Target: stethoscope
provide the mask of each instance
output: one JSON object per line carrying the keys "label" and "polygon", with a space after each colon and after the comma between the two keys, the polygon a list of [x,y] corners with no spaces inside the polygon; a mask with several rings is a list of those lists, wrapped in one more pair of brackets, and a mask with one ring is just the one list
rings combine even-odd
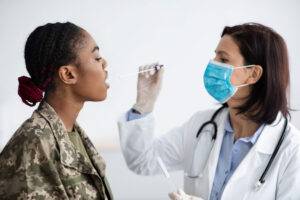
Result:
{"label": "stethoscope", "polygon": [[[265,182],[265,177],[269,169],[270,168],[275,157],[278,152],[281,145],[284,139],[288,123],[288,121],[286,117],[284,117],[285,121],[284,126],[282,130],[280,138],[275,148],[267,165],[258,181],[255,186],[258,190]],[[202,125],[198,131],[196,137],[197,138],[198,138],[200,134],[206,126],[211,125],[213,126],[214,131],[212,136],[212,140],[215,141],[217,136],[218,129],[217,125],[215,121],[216,116],[227,106],[222,106],[217,110],[215,111],[210,120],[202,124]],[[199,176],[190,176],[190,178],[196,178]],[[192,165],[193,167],[194,161],[194,160],[193,160]]]}

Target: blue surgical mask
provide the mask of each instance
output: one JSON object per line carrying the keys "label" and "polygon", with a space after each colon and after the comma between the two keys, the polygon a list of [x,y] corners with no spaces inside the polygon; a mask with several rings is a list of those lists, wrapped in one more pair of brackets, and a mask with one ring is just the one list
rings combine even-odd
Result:
{"label": "blue surgical mask", "polygon": [[226,102],[235,94],[239,87],[243,87],[249,84],[238,85],[240,86],[235,86],[231,83],[231,79],[233,72],[233,70],[237,69],[251,67],[255,65],[250,65],[238,67],[234,67],[231,65],[226,64],[211,60],[208,64],[205,71],[204,76],[204,84],[207,91],[212,97],[221,103],[225,103]]}

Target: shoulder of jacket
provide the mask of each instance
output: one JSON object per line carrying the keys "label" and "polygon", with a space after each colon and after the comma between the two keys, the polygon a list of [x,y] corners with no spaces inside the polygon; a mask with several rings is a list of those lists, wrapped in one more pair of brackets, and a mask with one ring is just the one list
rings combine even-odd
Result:
{"label": "shoulder of jacket", "polygon": [[285,140],[286,138],[286,142],[288,146],[291,151],[298,151],[299,154],[300,152],[300,132],[295,126],[290,123],[289,122],[289,127],[290,129],[287,134]]}
{"label": "shoulder of jacket", "polygon": [[[295,127],[291,124],[289,122],[289,126],[290,130],[287,133],[282,144],[283,148],[282,149],[283,162],[281,164],[280,171],[281,171],[279,176],[282,179],[286,178],[285,177],[286,171],[289,169],[293,170],[296,168],[298,169],[300,166],[300,131]],[[287,175],[290,176],[290,174]]]}
{"label": "shoulder of jacket", "polygon": [[282,150],[281,150],[284,162],[282,164],[282,169],[285,170],[289,165],[289,163],[294,162],[296,161],[300,168],[300,161],[299,163],[300,155],[300,131],[290,123],[289,122],[288,128],[289,126],[289,131],[287,132],[286,133],[285,137],[281,146],[282,146]]}
{"label": "shoulder of jacket", "polygon": [[25,121],[17,131],[18,132],[23,132],[23,135],[29,137],[38,137],[42,140],[45,136],[45,139],[49,139],[49,135],[53,135],[51,133],[52,131],[50,126],[46,119],[42,117],[39,113],[35,112],[34,112],[30,118]]}
{"label": "shoulder of jacket", "polygon": [[[16,199],[11,197],[12,191],[16,190],[16,194],[21,192],[23,186],[25,190],[34,185],[35,177],[39,178],[51,174],[54,166],[49,164],[49,162],[55,163],[58,159],[58,153],[54,137],[51,130],[50,126],[45,119],[41,117],[38,113],[34,112],[32,116],[23,123],[4,148],[0,155],[0,186],[3,190],[0,189],[0,199],[4,196],[1,192],[6,190],[5,195],[9,196],[7,199]],[[44,172],[40,170],[41,165],[44,170]]]}
{"label": "shoulder of jacket", "polygon": [[52,133],[52,130],[50,126],[46,120],[36,112],[34,112],[30,118],[23,122],[23,123],[17,130],[4,148],[3,151],[21,150],[22,151],[29,147],[37,147],[39,143],[40,144],[54,143],[54,137]]}

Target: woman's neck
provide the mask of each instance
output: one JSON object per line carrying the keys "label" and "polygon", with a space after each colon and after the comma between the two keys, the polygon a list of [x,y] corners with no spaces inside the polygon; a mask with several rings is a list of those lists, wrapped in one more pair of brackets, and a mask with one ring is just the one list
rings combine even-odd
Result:
{"label": "woman's neck", "polygon": [[252,136],[256,131],[259,127],[259,124],[256,123],[246,118],[245,115],[241,114],[237,114],[238,112],[238,110],[231,108],[229,108],[229,112],[231,125],[234,131],[234,139],[236,140],[240,138]]}
{"label": "woman's neck", "polygon": [[53,92],[46,97],[46,102],[50,105],[51,105],[58,115],[64,124],[66,129],[68,132],[73,131],[74,125],[76,121],[78,115],[84,103],[83,101],[79,101],[73,100],[76,98],[72,98],[72,95],[65,94],[54,92]]}

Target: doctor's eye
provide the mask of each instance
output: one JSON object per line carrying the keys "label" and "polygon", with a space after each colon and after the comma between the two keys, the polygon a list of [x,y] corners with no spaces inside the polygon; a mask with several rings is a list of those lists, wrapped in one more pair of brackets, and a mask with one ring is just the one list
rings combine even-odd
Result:
{"label": "doctor's eye", "polygon": [[220,58],[220,61],[223,63],[227,63],[228,61],[228,59],[222,58]]}

